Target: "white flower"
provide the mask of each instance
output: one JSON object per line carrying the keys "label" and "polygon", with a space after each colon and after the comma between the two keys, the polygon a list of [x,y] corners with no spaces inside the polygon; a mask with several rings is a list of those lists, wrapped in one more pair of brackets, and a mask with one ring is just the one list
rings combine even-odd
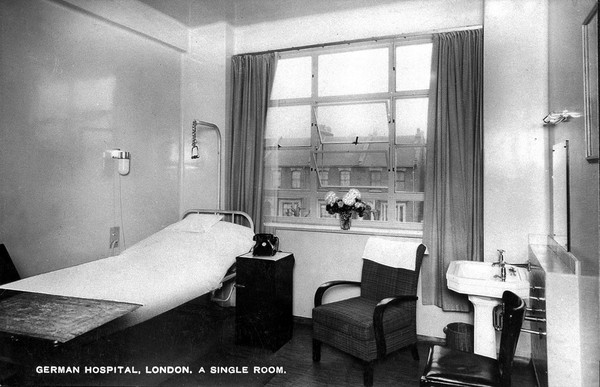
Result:
{"label": "white flower", "polygon": [[357,199],[356,192],[359,192],[356,190],[350,190],[349,192],[344,195],[343,200],[344,204],[348,205],[349,206],[353,206]]}
{"label": "white flower", "polygon": [[325,195],[325,199],[326,203],[327,204],[331,205],[338,201],[339,199],[335,193],[336,192],[330,191]]}
{"label": "white flower", "polygon": [[348,193],[349,194],[355,197],[356,200],[360,200],[361,198],[361,194],[359,190],[357,189],[350,189]]}

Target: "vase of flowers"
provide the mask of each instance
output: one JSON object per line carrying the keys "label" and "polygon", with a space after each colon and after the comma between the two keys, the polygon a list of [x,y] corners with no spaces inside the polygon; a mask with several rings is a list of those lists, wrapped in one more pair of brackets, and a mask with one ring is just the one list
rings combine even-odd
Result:
{"label": "vase of flowers", "polygon": [[370,206],[362,201],[360,191],[356,189],[351,189],[340,199],[335,192],[331,191],[325,195],[326,207],[326,211],[330,214],[339,214],[340,224],[340,228],[343,230],[349,230],[351,226],[351,219],[355,214],[361,217],[363,216],[365,211],[370,211]]}

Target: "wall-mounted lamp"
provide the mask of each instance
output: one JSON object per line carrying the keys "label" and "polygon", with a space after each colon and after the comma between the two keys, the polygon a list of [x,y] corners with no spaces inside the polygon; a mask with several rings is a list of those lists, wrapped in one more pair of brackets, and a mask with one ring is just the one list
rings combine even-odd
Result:
{"label": "wall-mounted lamp", "polygon": [[113,150],[109,150],[110,155],[112,159],[118,159],[118,171],[120,175],[128,175],[130,168],[130,152],[122,151],[119,149],[115,149]]}
{"label": "wall-mounted lamp", "polygon": [[565,110],[561,112],[552,112],[542,119],[545,125],[555,125],[559,123],[568,121],[570,117],[576,118],[582,116],[582,113],[576,112],[572,112]]}

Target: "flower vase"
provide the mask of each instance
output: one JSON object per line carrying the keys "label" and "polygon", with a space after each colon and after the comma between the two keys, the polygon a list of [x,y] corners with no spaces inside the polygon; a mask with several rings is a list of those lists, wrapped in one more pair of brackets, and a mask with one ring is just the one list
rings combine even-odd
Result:
{"label": "flower vase", "polygon": [[340,228],[343,230],[349,230],[351,226],[351,221],[352,215],[349,211],[348,213],[340,213],[340,218],[339,216],[340,222]]}

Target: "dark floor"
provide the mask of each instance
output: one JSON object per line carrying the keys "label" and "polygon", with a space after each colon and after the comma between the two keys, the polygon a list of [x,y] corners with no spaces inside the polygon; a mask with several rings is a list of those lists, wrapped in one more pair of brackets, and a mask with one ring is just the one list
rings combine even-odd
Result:
{"label": "dark floor", "polygon": [[[16,369],[14,365],[6,363],[0,354],[0,376],[17,372],[14,376],[0,384],[19,386],[181,386],[362,386],[362,366],[361,362],[324,344],[320,363],[313,363],[311,348],[312,343],[310,326],[300,323],[295,325],[293,339],[276,352],[258,348],[234,345],[234,310],[221,308],[211,303],[193,302],[138,326],[78,348],[68,348],[48,356],[42,356],[27,366]],[[430,343],[423,342],[418,345],[422,362],[415,362],[409,351],[400,351],[375,365],[374,386],[418,386]],[[521,387],[535,386],[535,378],[529,364],[516,362],[512,384]],[[79,367],[79,372],[67,374],[41,373],[35,368],[45,366]],[[130,367],[121,371],[105,373],[85,373],[84,366],[117,366]],[[175,369],[164,368],[158,373],[151,372],[158,366],[189,367],[189,373],[174,374]],[[126,370],[140,372],[129,374]]]}

